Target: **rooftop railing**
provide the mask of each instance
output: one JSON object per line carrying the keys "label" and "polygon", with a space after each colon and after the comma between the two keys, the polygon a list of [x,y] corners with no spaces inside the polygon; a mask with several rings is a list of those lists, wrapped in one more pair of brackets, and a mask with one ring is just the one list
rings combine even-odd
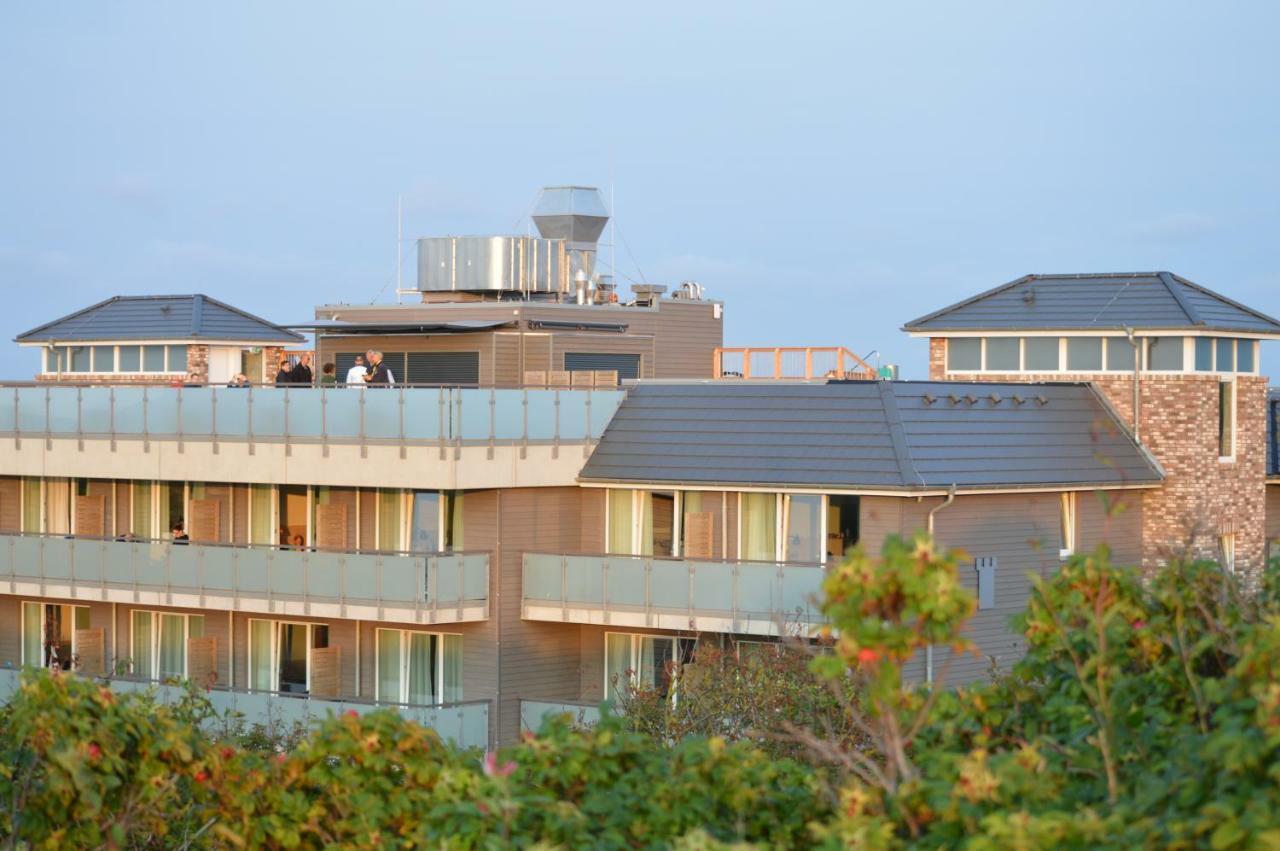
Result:
{"label": "rooftop railing", "polygon": [[0,588],[7,580],[10,594],[30,589],[43,595],[157,604],[434,623],[482,620],[488,617],[489,554],[485,553],[363,553],[165,541],[140,541],[9,533],[0,535]]}
{"label": "rooftop railing", "polygon": [[874,380],[879,377],[878,371],[862,358],[843,347],[718,347],[713,354],[713,374],[718,378],[765,379],[801,379]]}
{"label": "rooftop railing", "polygon": [[523,558],[523,606],[526,619],[768,635],[804,633],[825,621],[817,603],[826,571],[822,565],[778,562],[688,560],[619,555],[575,555],[526,553]]}
{"label": "rooftop railing", "polygon": [[[433,705],[400,704],[349,698],[334,699],[276,692],[238,690],[215,686],[200,693],[207,698],[220,718],[238,715],[248,724],[259,724],[270,728],[280,724],[289,727],[295,723],[308,724],[350,711],[362,714],[380,709],[393,708],[405,718],[437,731],[442,738],[462,748],[486,748],[489,742],[490,702],[486,700]],[[163,703],[177,702],[184,694],[183,686],[124,677],[94,677],[106,680],[114,692],[124,693],[154,690],[156,700]],[[20,669],[0,668],[0,702],[8,702],[19,688]]]}
{"label": "rooftop railing", "polygon": [[393,386],[388,388],[154,386],[33,384],[0,387],[0,436],[20,442],[23,438],[123,439],[308,443],[346,443],[396,445],[512,445],[578,443],[598,441],[626,393],[616,389],[476,389]]}

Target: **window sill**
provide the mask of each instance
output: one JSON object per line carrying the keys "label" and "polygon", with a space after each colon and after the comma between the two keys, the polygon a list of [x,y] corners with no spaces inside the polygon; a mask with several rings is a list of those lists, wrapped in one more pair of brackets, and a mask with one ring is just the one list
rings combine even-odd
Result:
{"label": "window sill", "polygon": [[1236,458],[1233,456],[1219,456],[1218,461],[1221,464],[1233,464],[1236,462]]}
{"label": "window sill", "polygon": [[1071,557],[1074,553],[1074,549],[1059,549],[1059,556],[1060,560],[1065,560]]}

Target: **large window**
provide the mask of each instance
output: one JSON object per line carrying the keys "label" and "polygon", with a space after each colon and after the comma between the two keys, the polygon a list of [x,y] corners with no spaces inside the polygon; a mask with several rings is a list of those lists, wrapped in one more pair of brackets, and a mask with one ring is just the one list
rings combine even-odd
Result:
{"label": "large window", "polygon": [[608,492],[607,549],[610,554],[673,557],[676,553],[676,493],[669,491],[652,491],[621,489],[612,489]]}
{"label": "large window", "polygon": [[377,629],[377,700],[385,702],[425,705],[462,701],[462,636],[393,629]]}
{"label": "large window", "polygon": [[616,700],[626,693],[629,684],[637,688],[655,690],[662,696],[672,695],[677,678],[679,666],[693,661],[696,644],[696,639],[663,636],[617,633],[606,633],[605,692],[609,700]]}
{"label": "large window", "polygon": [[412,496],[412,524],[410,532],[410,548],[415,552],[447,552],[460,550],[464,547],[463,530],[463,492],[419,491]]}
{"label": "large window", "polygon": [[1032,372],[1057,372],[1060,367],[1060,346],[1058,337],[1030,337],[1024,339],[1025,361],[1025,370]]}
{"label": "large window", "polygon": [[786,533],[784,558],[788,561],[820,563],[825,560],[825,546],[822,537],[822,524],[823,496],[815,494],[795,494],[785,496],[786,515],[785,520]]}
{"label": "large window", "polygon": [[740,493],[739,538],[739,558],[745,560],[773,561],[777,559],[778,521],[778,495],[770,493]]}
{"label": "large window", "polygon": [[251,619],[249,623],[249,652],[248,673],[250,688],[259,691],[279,691],[305,694],[310,691],[313,671],[312,651],[329,647],[328,625],[305,623]]}
{"label": "large window", "polygon": [[[947,338],[947,371],[952,372],[1131,372],[1135,366],[1135,348],[1126,335],[1105,337],[1091,336],[962,337]],[[1142,368],[1149,371],[1176,372],[1188,371],[1254,374],[1257,370],[1257,341],[1237,338],[1159,336],[1135,338],[1145,355]]]}
{"label": "large window", "polygon": [[76,631],[90,629],[90,609],[84,606],[22,602],[21,656],[23,665],[34,667],[50,667],[56,664],[61,670],[72,670],[78,651]]}
{"label": "large window", "polygon": [[188,655],[188,640],[204,636],[204,616],[164,612],[134,610],[131,619],[131,651],[132,673],[147,680],[161,680],[187,678],[190,674]]}
{"label": "large window", "polygon": [[947,342],[947,369],[954,372],[959,371],[979,371],[982,367],[981,357],[982,347],[982,340],[978,338],[950,338]]}
{"label": "large window", "polygon": [[1147,369],[1153,371],[1182,371],[1184,367],[1184,348],[1183,337],[1157,337],[1148,339],[1147,348]]}

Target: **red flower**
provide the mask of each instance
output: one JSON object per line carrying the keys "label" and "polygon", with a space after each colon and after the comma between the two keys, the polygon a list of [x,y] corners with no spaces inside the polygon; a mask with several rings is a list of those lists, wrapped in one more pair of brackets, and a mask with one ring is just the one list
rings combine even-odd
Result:
{"label": "red flower", "polygon": [[208,773],[202,769],[201,771],[197,772],[194,778],[198,783],[204,783],[208,781],[209,777]]}
{"label": "red flower", "polygon": [[872,664],[878,661],[880,657],[880,653],[872,648],[861,648],[858,652],[857,659],[860,664],[867,665]]}
{"label": "red flower", "polygon": [[230,760],[234,755],[234,749],[230,747],[224,746],[220,752],[221,757],[225,760]]}
{"label": "red flower", "polygon": [[88,753],[91,760],[97,760],[101,758],[102,754],[100,746],[95,743],[90,743],[88,747]]}
{"label": "red flower", "polygon": [[286,754],[282,753],[278,753],[276,756],[276,761],[283,764],[286,760]]}
{"label": "red flower", "polygon": [[497,754],[494,752],[487,752],[482,763],[482,767],[485,774],[492,777],[505,777],[513,773],[516,767],[516,763],[512,761],[507,762],[500,767],[497,763]]}
{"label": "red flower", "polygon": [[344,716],[350,718],[358,718],[359,714],[356,710],[352,709],[344,711]]}

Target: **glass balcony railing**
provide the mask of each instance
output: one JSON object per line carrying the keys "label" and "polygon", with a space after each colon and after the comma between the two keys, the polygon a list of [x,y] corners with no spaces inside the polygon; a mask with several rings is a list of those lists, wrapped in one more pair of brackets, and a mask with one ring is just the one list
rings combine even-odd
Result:
{"label": "glass balcony railing", "polygon": [[[291,726],[296,722],[306,724],[349,711],[355,711],[361,714],[383,708],[392,708],[408,719],[435,730],[446,740],[461,748],[487,748],[489,741],[490,701],[474,701],[429,706],[381,703],[373,701],[348,699],[325,699],[271,692],[255,692],[216,688],[201,692],[221,718],[233,712],[243,717],[244,722],[271,727],[276,725]],[[122,693],[155,689],[156,700],[163,703],[175,702],[183,695],[183,687],[125,678],[105,678],[113,690]],[[0,703],[8,702],[19,688],[20,670],[0,667]]]}
{"label": "glass balcony railing", "polygon": [[409,617],[416,621],[451,622],[487,619],[488,608],[489,558],[488,553],[359,553],[153,541],[125,541],[26,534],[0,534],[0,579],[8,579],[12,588],[57,589],[57,595],[253,611],[283,611],[385,620]]}
{"label": "glass balcony railing", "polygon": [[617,409],[626,391],[603,389],[332,388],[107,386],[32,385],[0,388],[0,437],[30,438],[127,439],[442,445],[569,443],[598,440]]}
{"label": "glass balcony railing", "polygon": [[526,553],[523,559],[523,610],[527,619],[769,635],[804,634],[825,621],[818,605],[825,568],[814,564],[666,559],[640,556],[536,554]]}
{"label": "glass balcony railing", "polygon": [[582,727],[594,726],[600,719],[600,708],[598,703],[551,701],[520,699],[520,713],[521,731],[537,733],[548,716],[568,715],[571,725]]}

